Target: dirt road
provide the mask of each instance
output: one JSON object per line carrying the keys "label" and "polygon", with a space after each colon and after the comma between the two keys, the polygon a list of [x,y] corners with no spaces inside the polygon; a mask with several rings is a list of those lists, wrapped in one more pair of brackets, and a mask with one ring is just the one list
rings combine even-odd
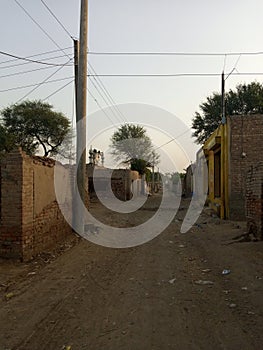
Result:
{"label": "dirt road", "polygon": [[[263,340],[263,293],[263,271],[262,267],[263,249],[263,242],[247,242],[239,243],[233,238],[243,233],[244,229],[232,222],[225,222],[203,213],[198,222],[187,234],[180,234],[180,225],[186,209],[179,211],[175,219],[163,233],[149,243],[133,248],[119,250],[97,246],[82,239],[71,247],[64,246],[64,252],[56,257],[48,255],[26,264],[1,261],[0,270],[1,299],[0,304],[0,350],[58,350],[62,349],[83,350],[105,350],[210,349],[249,350],[262,348]],[[133,223],[134,218],[120,218],[116,215],[106,216],[113,222]],[[103,210],[94,202],[91,210],[103,214]],[[145,209],[140,211],[141,218],[153,213]],[[230,269],[230,274],[222,275],[223,269]]]}

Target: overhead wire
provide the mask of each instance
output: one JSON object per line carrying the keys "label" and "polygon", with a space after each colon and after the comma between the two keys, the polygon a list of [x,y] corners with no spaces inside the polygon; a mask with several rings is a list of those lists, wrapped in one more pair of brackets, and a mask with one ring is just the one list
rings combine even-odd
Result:
{"label": "overhead wire", "polygon": [[[33,63],[30,61],[28,62],[15,63],[7,66],[1,67],[0,66],[0,70],[11,68],[17,67],[20,66],[27,65]],[[64,53],[63,55],[53,56],[52,57],[44,58],[41,60],[41,65],[43,61],[52,60],[63,57],[67,56]],[[39,61],[36,61],[36,63],[39,63]],[[17,59],[16,62],[20,60],[18,59]],[[26,61],[28,61],[27,59]]]}
{"label": "overhead wire", "polygon": [[38,27],[63,53],[67,56],[68,56],[69,60],[62,65],[54,72],[46,78],[36,86],[28,92],[28,93],[18,100],[18,102],[19,102],[30,95],[33,92],[41,86],[53,76],[57,73],[69,63],[72,59],[56,42],[42,27],[30,14],[18,1],[19,0],[14,0],[16,3],[24,12]]}
{"label": "overhead wire", "polygon": [[63,29],[66,33],[72,40],[73,37],[72,36],[63,24],[57,17],[53,12],[43,0],[40,0],[41,2],[45,7],[48,11],[55,19]]}
{"label": "overhead wire", "polygon": [[120,110],[115,101],[109,92],[100,78],[97,74],[95,70],[91,64],[89,62],[89,67],[91,70],[96,76],[93,77],[97,84],[101,86],[101,88],[104,92],[108,100],[114,109],[119,115],[124,122],[126,123],[128,122],[126,118]]}
{"label": "overhead wire", "polygon": [[45,98],[42,100],[46,100],[53,96],[62,90],[66,87],[73,82],[74,82],[74,79],[72,80],[69,82],[68,82],[64,85],[56,90]]}
{"label": "overhead wire", "polygon": [[100,104],[97,100],[96,98],[90,90],[91,89],[87,89],[88,92],[93,99],[97,105],[101,110],[103,113],[115,127],[116,125],[109,115],[107,114],[105,110]]}
{"label": "overhead wire", "polygon": [[173,138],[167,142],[163,144],[162,145],[155,148],[154,150],[155,150],[159,149],[172,142],[177,140],[182,136],[184,135],[192,129],[190,127],[182,133]]}
{"label": "overhead wire", "polygon": [[[53,66],[49,66],[47,67],[38,68],[24,71],[23,71],[12,73],[11,73],[4,75],[0,76],[0,79],[3,78],[15,76],[20,75],[26,74],[38,71],[50,69],[55,67]],[[60,66],[58,67],[62,67],[64,66]]]}
{"label": "overhead wire", "polygon": [[[36,86],[32,89],[30,91],[17,101],[17,103],[21,101],[27,97],[33,92],[41,86],[46,82],[53,76],[63,68],[65,67],[62,66],[60,67],[54,72],[46,78]],[[70,59],[67,63],[71,61],[73,59]]]}
{"label": "overhead wire", "polygon": [[29,59],[25,57],[22,57],[18,56],[2,51],[0,51],[0,54],[15,58],[19,60],[27,61],[27,62],[40,64],[44,65],[55,66],[60,66],[65,64],[63,63],[60,64],[54,63],[45,62],[36,60]]}
{"label": "overhead wire", "polygon": [[[26,88],[37,86],[40,83],[36,83],[32,84],[21,86],[14,87],[0,90],[0,93],[5,92],[17,90],[20,90]],[[52,80],[47,81],[43,84],[45,84],[51,83],[58,82],[65,80],[72,79],[73,77],[74,76],[70,76],[68,77],[60,78]]]}
{"label": "overhead wire", "polygon": [[[26,58],[38,57],[39,56],[47,55],[51,53],[55,53],[56,52],[61,51],[61,49],[57,49],[55,50],[47,51],[40,53],[28,56]],[[5,64],[11,62],[17,61],[19,59],[15,58],[17,59],[12,59],[4,61],[2,61],[1,60],[0,65]],[[63,48],[63,51],[74,48],[71,46],[69,47]],[[68,55],[63,54],[66,56]]]}
{"label": "overhead wire", "polygon": [[236,62],[233,68],[230,72],[225,79],[226,81],[230,75],[233,74],[233,73],[236,69],[238,63],[241,57],[241,54],[240,54],[237,60],[236,61]]}
{"label": "overhead wire", "polygon": [[18,1],[19,0],[14,0],[16,3],[24,12],[37,26],[54,44],[58,48],[63,52],[69,57],[69,55],[64,52],[63,48],[59,47],[61,46],[57,44],[57,43],[46,31],[30,14]]}
{"label": "overhead wire", "polygon": [[[158,77],[162,78],[171,77],[216,77],[221,76],[221,73],[177,73],[157,74],[106,74],[102,73],[104,74],[88,74],[89,77],[95,77],[93,76],[100,77],[124,77],[128,78],[133,77],[146,77],[144,78],[150,77],[154,77],[154,78]],[[249,76],[256,75],[263,75],[263,72],[235,72],[237,73],[233,73],[233,75],[251,75]]]}
{"label": "overhead wire", "polygon": [[[113,107],[108,104],[107,99],[110,99],[110,94],[106,89],[102,82],[100,80],[100,84],[99,84],[97,79],[94,77],[95,82],[96,80],[97,86],[91,79],[90,81],[97,91],[103,100],[110,109],[115,116],[116,118],[116,113],[113,111],[117,109]],[[40,0],[45,7],[48,11],[61,27],[70,38],[73,39],[73,37],[63,24],[54,13],[43,0]],[[119,120],[123,118],[119,111],[117,115],[117,117],[118,121]],[[96,74],[96,72],[94,68],[93,68],[91,64],[89,64],[90,69]],[[106,99],[103,95],[99,90],[99,88],[103,90],[105,95],[106,95]],[[90,94],[90,90],[88,90],[89,92]],[[121,116],[120,118],[118,115],[119,115]]]}
{"label": "overhead wire", "polygon": [[118,120],[119,123],[119,121],[122,122],[122,119],[121,121],[119,116],[115,114],[115,112],[112,107],[112,106],[109,105],[107,101],[103,95],[99,90],[99,89],[96,85],[91,79],[90,81],[91,83],[95,88],[100,96],[106,104],[110,109],[113,114],[114,115],[115,115]]}
{"label": "overhead wire", "polygon": [[137,55],[146,56],[224,56],[255,55],[263,55],[263,51],[253,52],[163,52],[131,52],[122,52],[118,51],[114,52],[104,51],[105,52],[94,51],[90,51],[89,50],[88,55],[105,55],[114,56],[112,55],[121,56],[139,56]]}

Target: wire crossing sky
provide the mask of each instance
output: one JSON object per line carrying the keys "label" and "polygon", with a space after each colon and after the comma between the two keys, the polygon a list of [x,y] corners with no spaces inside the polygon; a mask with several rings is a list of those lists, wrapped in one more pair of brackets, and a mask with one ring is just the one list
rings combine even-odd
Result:
{"label": "wire crossing sky", "polygon": [[[120,123],[129,122],[145,123],[144,115],[135,115],[133,120],[128,120],[122,109],[114,104],[139,103],[153,105],[164,109],[177,116],[190,128],[192,119],[200,104],[214,92],[221,92],[221,72],[225,70],[226,82],[226,91],[233,89],[240,83],[248,83],[254,81],[263,82],[263,64],[262,23],[263,3],[259,0],[240,0],[213,2],[207,0],[183,2],[178,0],[135,0],[131,1],[113,0],[89,0],[88,61],[88,128],[91,137],[98,132],[98,121],[92,117],[92,112],[107,107],[101,115],[100,126],[116,128]],[[0,15],[1,40],[0,51],[0,109],[24,99],[44,99],[52,104],[56,110],[64,112],[71,120],[74,109],[74,59],[73,38],[79,38],[79,26],[80,0],[11,0],[4,2]],[[172,147],[171,139],[155,139],[157,146]],[[189,138],[192,148],[196,150],[193,139]],[[176,134],[180,135],[185,130],[178,130]],[[107,146],[98,144],[99,149]]]}

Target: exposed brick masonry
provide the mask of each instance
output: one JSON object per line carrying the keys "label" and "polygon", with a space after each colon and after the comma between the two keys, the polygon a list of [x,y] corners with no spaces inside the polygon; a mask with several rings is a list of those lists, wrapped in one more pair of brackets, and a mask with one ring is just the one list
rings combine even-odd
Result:
{"label": "exposed brick masonry", "polygon": [[254,235],[258,239],[263,239],[263,162],[261,162],[257,165],[252,167],[251,168],[248,173],[246,183],[246,208],[247,226],[248,232]]}
{"label": "exposed brick masonry", "polygon": [[229,161],[229,195],[230,217],[232,219],[245,219],[245,187],[247,172],[252,165],[257,165],[259,161],[263,161],[263,115],[246,115],[244,116],[233,116],[228,118],[228,123],[230,124],[229,153],[230,154]]}
{"label": "exposed brick masonry", "polygon": [[[52,248],[72,232],[71,228],[62,215],[55,197],[54,186],[54,167],[55,163],[53,160],[27,156],[20,149],[11,153],[2,161],[1,168],[1,211],[0,234],[0,256],[4,257],[28,260],[45,250]],[[70,210],[71,203],[59,203]],[[63,172],[67,175],[71,171],[61,166]]]}

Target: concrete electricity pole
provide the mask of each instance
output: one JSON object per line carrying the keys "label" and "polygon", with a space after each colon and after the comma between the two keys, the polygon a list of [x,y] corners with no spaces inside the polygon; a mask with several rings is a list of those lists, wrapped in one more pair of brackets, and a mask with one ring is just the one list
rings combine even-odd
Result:
{"label": "concrete electricity pole", "polygon": [[75,39],[73,39],[74,45],[74,68],[75,86],[75,102],[76,108],[75,106],[76,112],[76,119],[78,115],[77,105],[77,101],[78,83],[78,79],[79,61],[79,40]]}
{"label": "concrete electricity pole", "polygon": [[[87,85],[87,46],[88,14],[88,0],[81,0],[80,27],[80,34],[78,66],[74,68],[78,68],[76,73],[78,74],[76,92],[77,92],[76,107],[77,114],[76,115],[77,148],[77,186],[76,190],[78,189],[81,200],[76,199],[73,212],[74,214],[74,226],[78,233],[83,233],[84,229],[84,218],[85,210],[87,185],[86,176],[86,107]],[[77,44],[75,47],[75,55],[78,50]],[[75,198],[78,198],[77,194]]]}
{"label": "concrete electricity pole", "polygon": [[225,108],[225,81],[224,72],[223,70],[221,77],[221,100],[222,116],[222,121],[221,119],[222,124],[225,124],[226,123]]}

